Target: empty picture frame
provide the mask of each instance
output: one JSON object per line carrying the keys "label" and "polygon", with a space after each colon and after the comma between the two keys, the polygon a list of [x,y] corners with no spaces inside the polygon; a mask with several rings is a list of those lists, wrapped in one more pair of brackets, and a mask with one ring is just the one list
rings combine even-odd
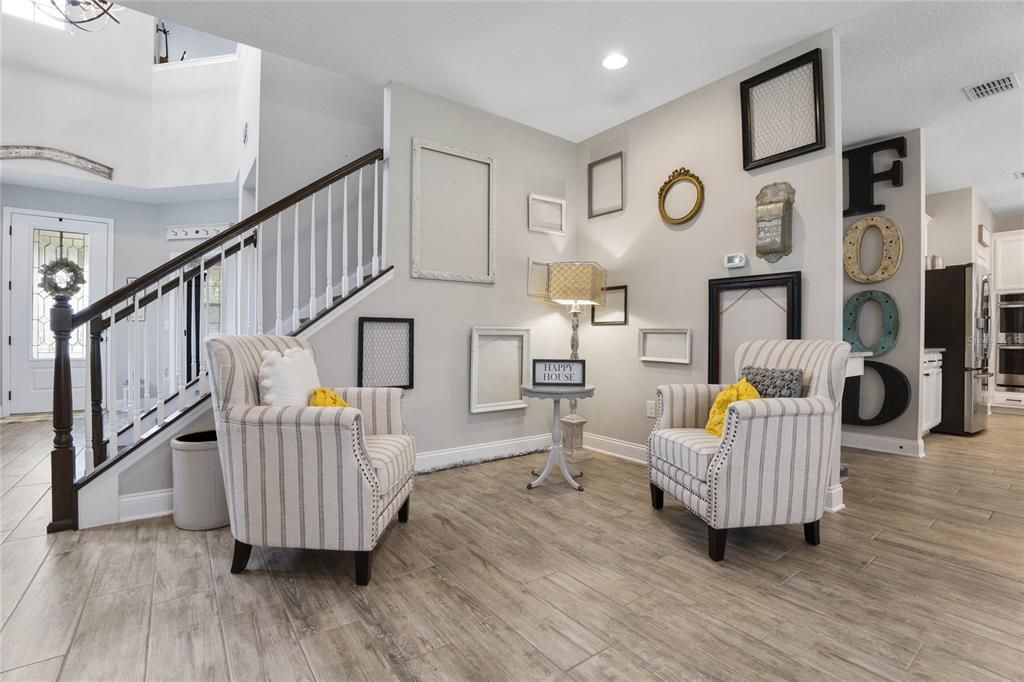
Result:
{"label": "empty picture frame", "polygon": [[411,274],[413,278],[488,284],[495,283],[495,161],[492,156],[480,154],[413,137],[412,166]]}
{"label": "empty picture frame", "polygon": [[618,152],[611,155],[590,163],[588,167],[588,219],[624,210],[624,177],[623,152]]}
{"label": "empty picture frame", "polygon": [[528,258],[527,288],[527,295],[535,297],[546,298],[548,288],[548,267],[551,261],[545,261]]}
{"label": "empty picture frame", "polygon": [[817,48],[741,82],[740,86],[743,164],[746,171],[821,149],[825,147],[825,118],[822,70],[822,50]]}
{"label": "empty picture frame", "polygon": [[603,287],[605,294],[605,304],[591,306],[591,326],[621,326],[628,325],[628,289],[626,285]]}
{"label": "empty picture frame", "polygon": [[[731,364],[732,356],[722,351],[724,345],[734,348],[744,341],[756,339],[776,338],[801,339],[801,271],[709,279],[708,383],[716,384],[721,382],[723,375],[722,360]],[[737,332],[726,339],[723,319],[730,311]]]}
{"label": "empty picture frame", "polygon": [[642,362],[677,364],[689,364],[691,355],[691,338],[690,329],[668,328],[639,329],[638,340],[638,347],[639,357]]}
{"label": "empty picture frame", "polygon": [[565,236],[566,208],[566,203],[564,199],[531,193],[528,197],[528,227],[530,231],[561,235]]}
{"label": "empty picture frame", "polygon": [[414,384],[414,320],[410,318],[370,317],[360,317],[358,321],[358,344],[357,387],[388,387],[412,389]]}
{"label": "empty picture frame", "polygon": [[530,330],[526,328],[496,327],[477,326],[472,328],[471,342],[470,395],[470,412],[474,414],[526,408],[527,404],[522,395],[521,386],[529,383],[530,365]]}

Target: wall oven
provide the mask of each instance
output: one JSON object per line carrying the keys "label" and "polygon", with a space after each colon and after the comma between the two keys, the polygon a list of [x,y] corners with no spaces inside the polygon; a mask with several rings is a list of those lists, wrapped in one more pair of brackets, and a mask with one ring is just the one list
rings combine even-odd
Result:
{"label": "wall oven", "polygon": [[1024,392],[1024,293],[999,294],[998,305],[998,335],[996,349],[996,382],[998,390]]}

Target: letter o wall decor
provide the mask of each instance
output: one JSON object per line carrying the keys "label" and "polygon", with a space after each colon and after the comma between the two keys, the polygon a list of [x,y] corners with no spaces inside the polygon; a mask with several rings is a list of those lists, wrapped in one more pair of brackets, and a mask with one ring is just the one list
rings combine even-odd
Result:
{"label": "letter o wall decor", "polygon": [[[870,351],[875,358],[887,353],[892,350],[896,343],[900,332],[900,312],[895,300],[887,293],[876,290],[869,290],[855,294],[848,299],[843,309],[844,331],[843,336],[845,341],[850,344],[853,352]],[[881,308],[882,318],[882,324],[881,333],[878,341],[873,347],[866,347],[860,336],[859,329],[859,317],[864,304],[872,300],[877,302]]]}
{"label": "letter o wall decor", "polygon": [[[893,276],[901,264],[903,247],[902,237],[899,228],[889,219],[879,216],[870,216],[861,219],[852,224],[845,234],[843,249],[843,258],[844,270],[852,280],[862,283],[871,283],[884,281]],[[882,258],[879,266],[872,274],[863,273],[860,260],[861,243],[866,231],[873,227],[880,231],[882,238]]]}
{"label": "letter o wall decor", "polygon": [[869,418],[863,418],[859,415],[861,376],[849,377],[846,381],[842,406],[842,420],[844,424],[864,426],[875,426],[889,423],[903,414],[909,406],[911,393],[910,382],[902,371],[891,365],[875,361],[865,361],[865,367],[875,370],[882,381],[883,391],[882,406],[877,414]]}

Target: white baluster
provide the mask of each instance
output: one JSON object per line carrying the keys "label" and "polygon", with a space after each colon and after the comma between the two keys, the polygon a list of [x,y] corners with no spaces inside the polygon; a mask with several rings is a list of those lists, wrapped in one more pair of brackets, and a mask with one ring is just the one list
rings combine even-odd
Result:
{"label": "white baluster", "polygon": [[347,297],[349,293],[348,258],[349,249],[348,214],[348,176],[346,175],[343,181],[343,192],[342,233],[342,298]]}
{"label": "white baluster", "polygon": [[309,272],[310,284],[309,289],[310,293],[309,298],[309,312],[308,317],[311,321],[315,317],[316,301],[316,292],[315,279],[316,267],[315,248],[316,240],[315,236],[316,220],[316,193],[311,196],[310,244],[309,255]]}
{"label": "white baluster", "polygon": [[361,287],[364,281],[363,252],[363,229],[364,225],[363,218],[363,169],[361,166],[358,172],[357,222],[357,254],[356,277],[356,287]]}
{"label": "white baluster", "polygon": [[373,225],[372,250],[371,273],[375,278],[379,273],[380,264],[379,255],[379,216],[378,203],[379,199],[378,180],[378,162],[375,160],[373,168],[374,175],[373,186]]}
{"label": "white baluster", "polygon": [[139,324],[139,293],[137,290],[133,297],[133,312],[128,318],[130,334],[129,371],[129,381],[130,385],[128,393],[131,405],[132,431],[133,441],[138,441],[141,436],[140,382],[139,361],[140,357]]}
{"label": "white baluster", "polygon": [[[147,306],[143,305],[141,309],[135,311],[140,323],[141,349],[142,371],[142,399],[141,408],[144,413],[147,408],[151,396],[150,389],[150,368],[148,359],[149,355],[149,323],[144,311]],[[140,299],[148,294],[148,288],[142,292]]]}
{"label": "white baluster", "polygon": [[275,334],[279,336],[283,335],[282,306],[282,269],[283,265],[282,252],[282,241],[281,237],[282,229],[282,213],[277,214],[276,244],[275,291]]}
{"label": "white baluster", "polygon": [[178,313],[175,325],[177,329],[173,330],[177,338],[176,346],[178,358],[177,377],[178,390],[177,409],[185,408],[185,393],[187,378],[187,366],[186,352],[187,338],[185,333],[186,327],[186,313],[187,309],[184,274],[184,266],[179,270],[177,294]]}
{"label": "white baluster", "polygon": [[208,386],[206,374],[206,354],[203,340],[208,336],[209,316],[209,306],[208,273],[206,265],[206,256],[202,255],[199,260],[199,273],[198,277],[199,283],[200,308],[199,335],[200,339],[199,360],[199,392],[201,396],[208,391]]}
{"label": "white baluster", "polygon": [[85,472],[90,472],[93,468],[94,451],[92,444],[92,420],[91,416],[92,394],[91,388],[92,378],[91,364],[92,348],[91,340],[88,333],[85,337],[85,362],[84,385],[85,408],[83,417],[85,445]]}
{"label": "white baluster", "polygon": [[235,288],[234,296],[235,302],[235,333],[240,335],[245,333],[245,321],[243,316],[244,308],[244,302],[246,293],[243,289],[243,275],[244,235],[240,235],[238,239],[238,250],[235,255],[234,262]]}
{"label": "white baluster", "polygon": [[332,232],[332,214],[333,210],[332,189],[333,185],[329,185],[327,189],[327,226],[326,249],[326,269],[325,274],[326,280],[325,305],[329,308],[333,303],[334,298],[333,289],[333,255]]}
{"label": "white baluster", "polygon": [[299,204],[296,204],[294,212],[293,247],[293,280],[292,284],[293,292],[293,305],[291,323],[291,330],[293,331],[298,328],[300,319],[299,304]]}
{"label": "white baluster", "polygon": [[383,187],[381,201],[381,237],[380,266],[383,271],[387,266],[387,239],[388,217],[388,203],[387,199],[389,195],[389,161],[385,158],[382,168],[382,183]]}
{"label": "white baluster", "polygon": [[162,282],[157,283],[157,297],[154,304],[156,316],[156,340],[155,344],[156,362],[156,412],[158,425],[163,425],[165,421],[165,365],[163,341],[165,335],[164,320],[164,314],[163,289]]}
{"label": "white baluster", "polygon": [[115,336],[116,305],[110,310],[109,325],[107,329],[107,403],[109,427],[108,448],[107,457],[112,458],[118,456],[118,429],[117,406],[118,393],[116,364],[117,360]]}

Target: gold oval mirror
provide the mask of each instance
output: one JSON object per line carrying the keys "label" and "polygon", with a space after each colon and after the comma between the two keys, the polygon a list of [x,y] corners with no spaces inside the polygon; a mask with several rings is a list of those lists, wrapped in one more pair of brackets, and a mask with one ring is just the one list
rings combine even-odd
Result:
{"label": "gold oval mirror", "polygon": [[697,175],[692,173],[686,168],[681,168],[672,172],[659,191],[659,201],[658,206],[662,219],[666,222],[673,225],[681,225],[693,219],[702,207],[704,198],[704,190],[703,183]]}

